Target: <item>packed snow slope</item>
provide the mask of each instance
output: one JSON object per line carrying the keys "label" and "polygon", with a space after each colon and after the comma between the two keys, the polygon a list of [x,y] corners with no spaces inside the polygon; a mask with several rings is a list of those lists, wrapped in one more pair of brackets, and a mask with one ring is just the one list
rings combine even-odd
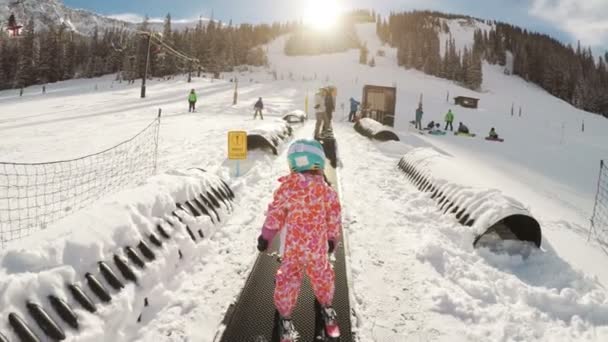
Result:
{"label": "packed snow slope", "polygon": [[[15,90],[0,92],[0,157],[10,161],[37,162],[71,158],[109,147],[138,131],[154,118],[160,106],[163,110],[160,150],[161,172],[198,166],[222,176],[233,186],[238,198],[233,216],[179,268],[167,267],[162,281],[154,291],[158,298],[142,322],[90,319],[97,327],[94,337],[116,340],[212,341],[226,309],[242,288],[256,254],[255,242],[278,176],[287,172],[283,149],[278,158],[256,153],[243,177],[235,178],[225,155],[226,132],[232,129],[254,129],[262,124],[252,120],[252,104],[261,95],[268,109],[266,120],[304,107],[306,93],[310,99],[319,86],[334,85],[339,89],[335,128],[343,166],[340,172],[344,220],[358,333],[362,341],[608,341],[607,256],[587,233],[600,158],[608,158],[607,119],[578,110],[517,77],[503,75],[502,69],[485,64],[482,92],[473,92],[448,81],[396,67],[396,51],[379,43],[373,24],[358,26],[358,34],[373,53],[382,47],[387,57],[375,56],[376,68],[358,64],[358,50],[322,56],[286,57],[283,52],[285,36],[268,45],[270,69],[239,73],[239,104],[232,107],[233,75],[226,74],[224,80],[195,79],[191,85],[182,80],[151,82],[146,99],[138,99],[138,86],[113,83],[111,77],[66,82],[48,86],[46,96],[36,87],[28,88],[21,99]],[[473,233],[450,216],[442,216],[430,196],[417,191],[396,167],[400,158],[414,148],[434,148],[459,166],[458,170],[433,170],[463,186],[497,189],[527,205],[543,228],[543,247],[525,259],[472,248]],[[348,98],[360,98],[365,83],[398,87],[396,127],[403,142],[375,143],[357,134],[343,119],[348,115]],[[79,239],[69,231],[105,228],[104,212],[89,210],[47,229],[44,236],[33,236],[0,255],[3,273],[52,271],[48,244],[50,239]],[[492,126],[507,140],[502,144],[451,136],[437,137],[423,136],[409,129],[420,94],[424,94],[424,122],[441,121],[448,108],[482,138]],[[452,96],[465,95],[481,98],[479,110],[466,110],[446,102],[447,91]],[[199,92],[198,113],[187,114],[186,96],[191,87]],[[135,294],[125,294],[115,310],[141,305]],[[311,137],[312,121],[296,131],[296,137]],[[470,29],[462,26],[458,45],[467,44]],[[25,246],[33,253],[23,253],[24,260],[6,258],[7,252],[14,256]],[[0,332],[9,331],[4,321],[0,321]],[[69,336],[73,341],[82,337],[76,332]],[[280,80],[274,81],[271,70],[275,70]],[[515,102],[515,117],[509,114]]]}

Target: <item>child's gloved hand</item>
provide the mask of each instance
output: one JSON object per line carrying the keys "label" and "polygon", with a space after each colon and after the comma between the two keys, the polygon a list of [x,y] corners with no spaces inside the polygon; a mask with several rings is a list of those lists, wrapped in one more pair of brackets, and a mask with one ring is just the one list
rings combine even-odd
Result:
{"label": "child's gloved hand", "polygon": [[261,252],[263,252],[267,250],[268,248],[268,242],[261,234],[258,238],[258,242],[257,249]]}
{"label": "child's gloved hand", "polygon": [[331,254],[334,252],[335,248],[335,241],[333,240],[328,240],[328,253]]}

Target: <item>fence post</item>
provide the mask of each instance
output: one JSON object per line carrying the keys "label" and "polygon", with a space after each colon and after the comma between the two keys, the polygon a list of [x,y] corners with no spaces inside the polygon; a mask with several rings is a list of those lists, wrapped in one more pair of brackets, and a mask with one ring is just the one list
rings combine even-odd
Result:
{"label": "fence post", "polygon": [[155,136],[155,142],[154,163],[154,174],[158,174],[158,150],[159,142],[160,124],[162,112],[162,108],[159,108],[158,112],[156,133]]}
{"label": "fence post", "polygon": [[588,237],[588,241],[589,243],[590,239],[592,233],[595,229],[595,223],[594,223],[596,212],[597,214],[597,209],[599,197],[601,182],[602,175],[604,166],[604,162],[602,159],[600,162],[600,169],[598,177],[597,190],[595,200],[594,207],[592,215],[590,222],[590,228]]}

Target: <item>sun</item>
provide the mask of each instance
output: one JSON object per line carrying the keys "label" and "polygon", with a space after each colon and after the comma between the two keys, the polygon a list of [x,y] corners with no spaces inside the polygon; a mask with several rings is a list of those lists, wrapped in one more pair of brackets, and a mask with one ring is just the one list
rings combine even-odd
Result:
{"label": "sun", "polygon": [[321,31],[329,31],[336,26],[343,8],[342,7],[338,0],[308,0],[303,19],[305,24],[314,29]]}

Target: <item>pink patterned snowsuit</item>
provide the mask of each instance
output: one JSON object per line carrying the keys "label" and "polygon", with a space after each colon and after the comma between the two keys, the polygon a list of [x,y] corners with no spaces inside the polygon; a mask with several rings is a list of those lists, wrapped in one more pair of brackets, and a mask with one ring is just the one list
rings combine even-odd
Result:
{"label": "pink patterned snowsuit", "polygon": [[269,206],[262,235],[269,241],[284,227],[285,231],[284,251],[281,266],[277,272],[274,299],[276,308],[283,317],[290,317],[296,305],[304,271],[309,277],[315,296],[321,305],[328,306],[332,304],[334,292],[334,272],[328,258],[328,240],[338,241],[341,230],[341,209],[337,194],[331,187],[326,184],[322,175],[302,173],[293,173],[278,180],[281,184],[275,193],[273,202]]}

